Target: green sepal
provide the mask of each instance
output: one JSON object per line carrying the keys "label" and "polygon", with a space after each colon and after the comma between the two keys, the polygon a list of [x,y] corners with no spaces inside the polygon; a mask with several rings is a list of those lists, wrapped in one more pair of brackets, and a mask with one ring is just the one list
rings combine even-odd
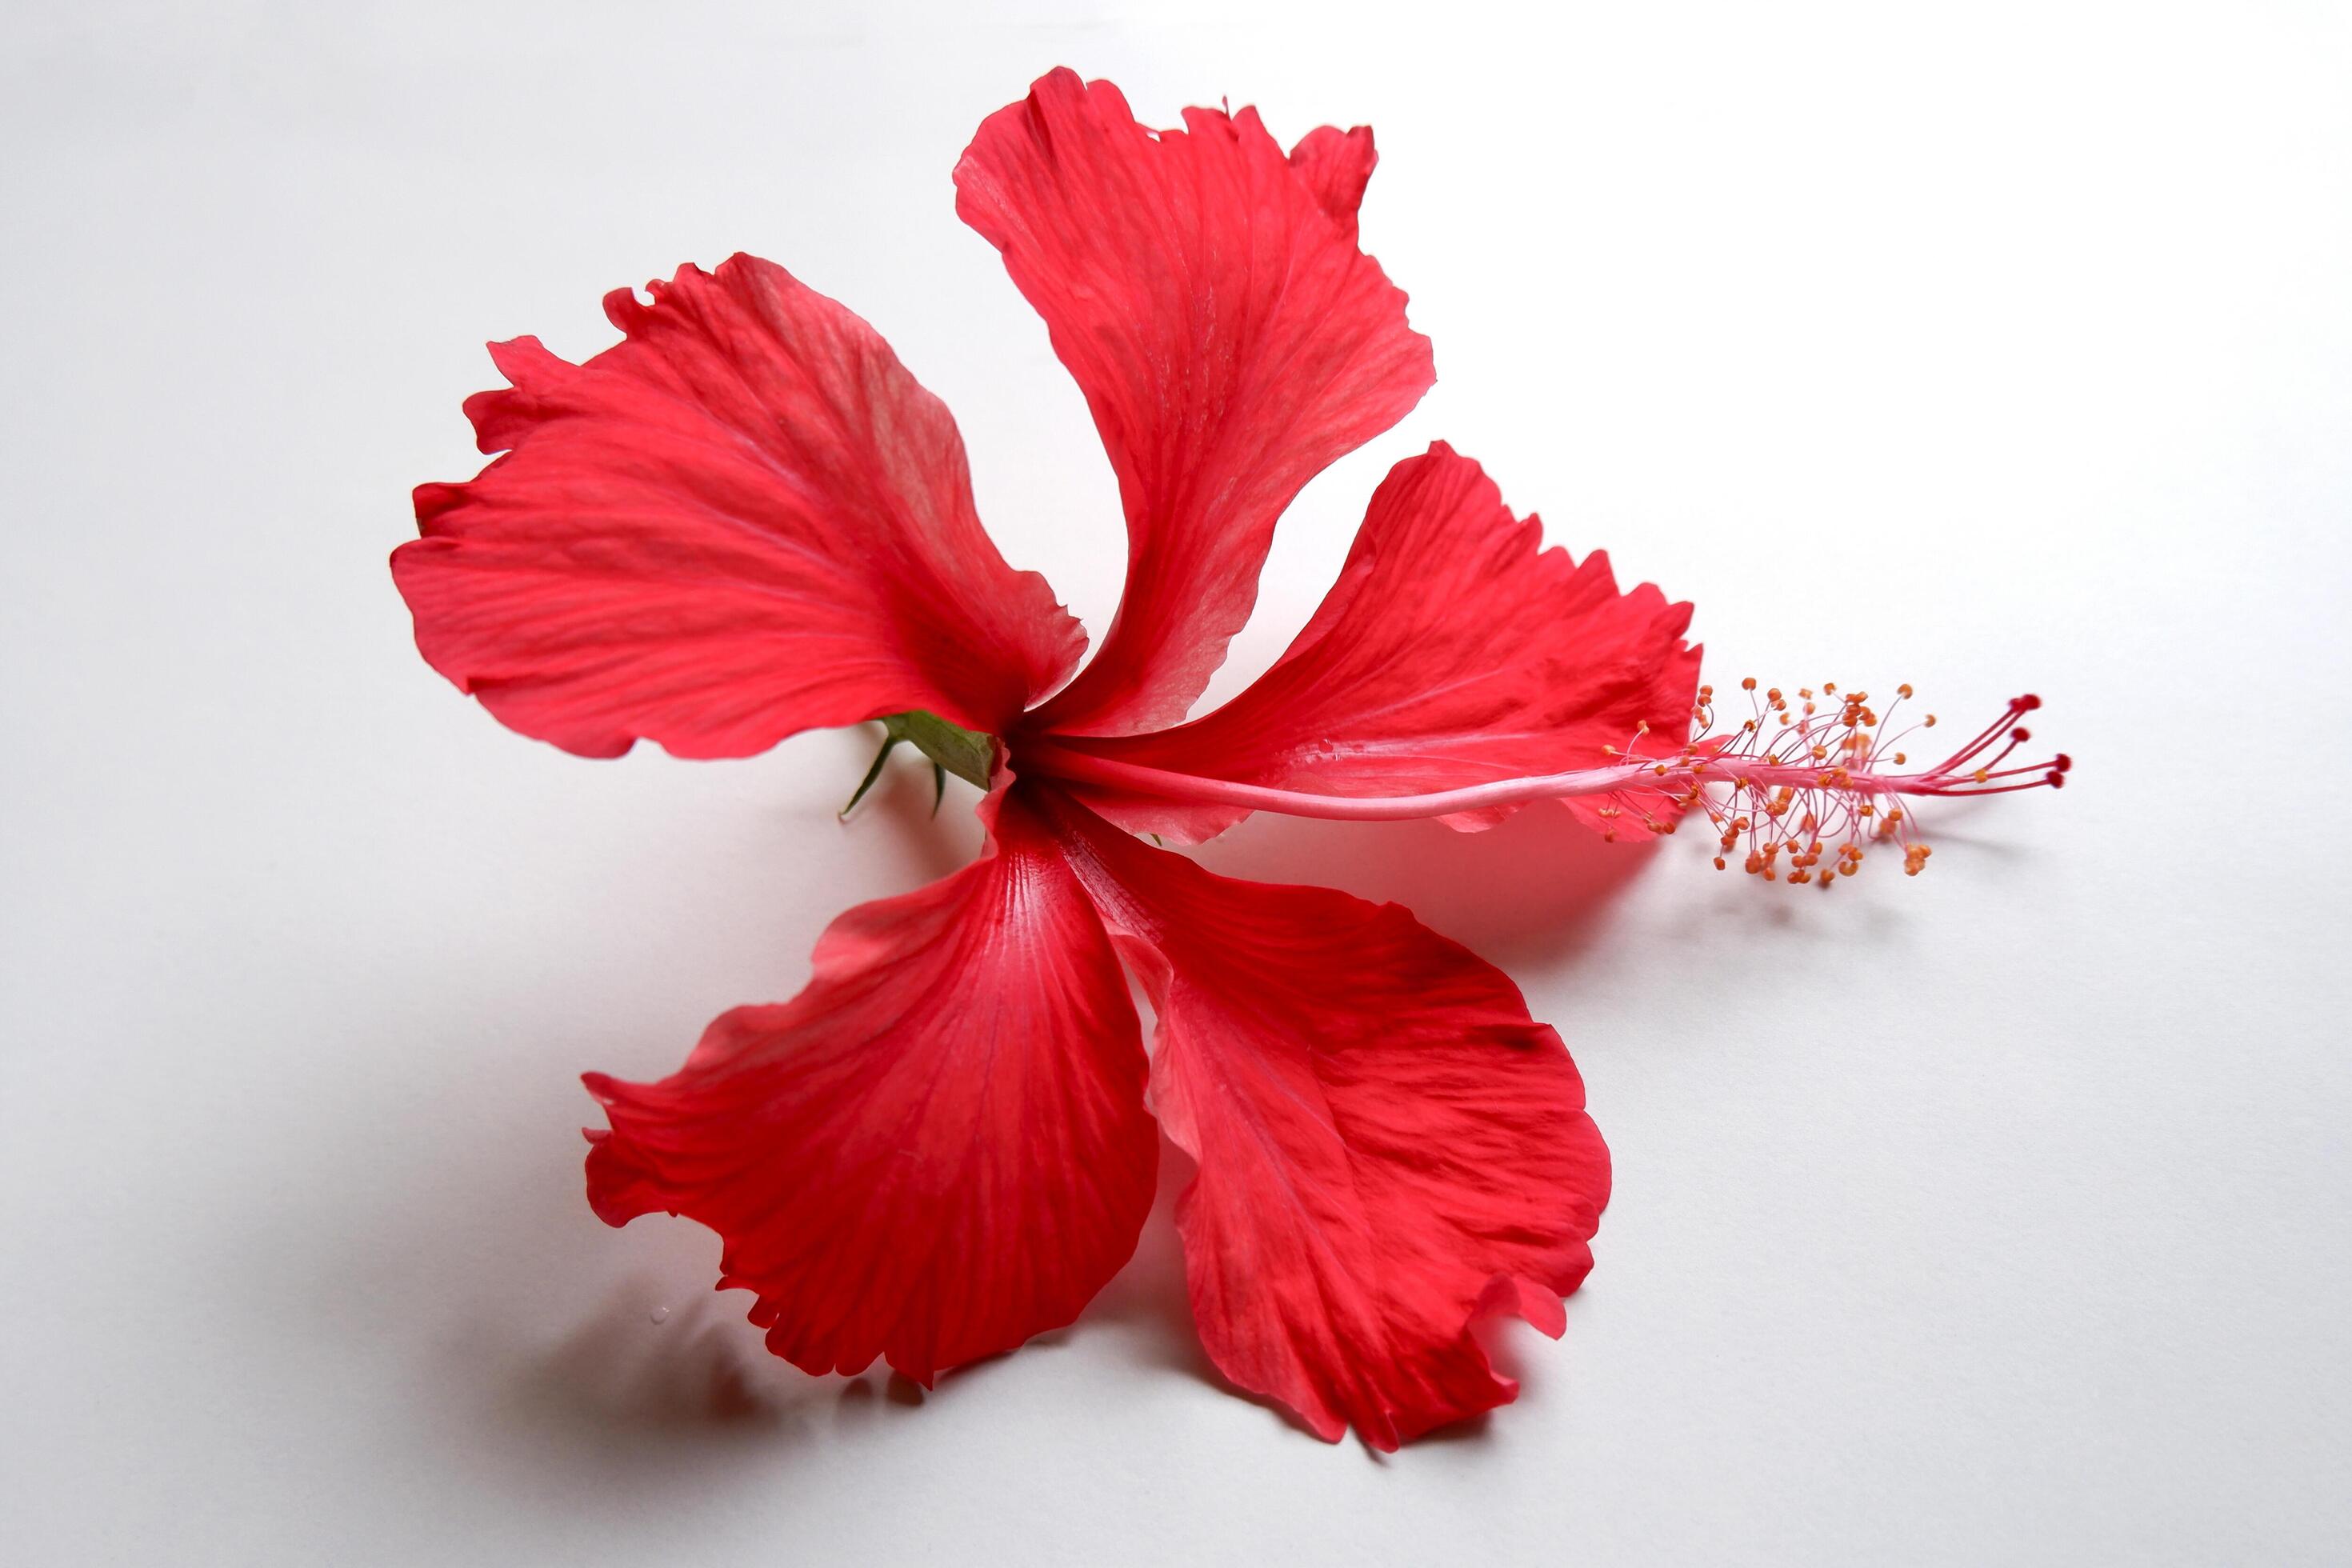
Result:
{"label": "green sepal", "polygon": [[837,813],[838,817],[845,819],[870,790],[880,776],[888,755],[903,738],[897,734],[889,734],[885,740],[866,773],[851,797]]}
{"label": "green sepal", "polygon": [[886,733],[913,744],[937,766],[984,790],[990,786],[996,758],[996,739],[988,733],[963,729],[927,710],[912,710],[885,717]]}
{"label": "green sepal", "polygon": [[983,790],[989,788],[996,759],[996,740],[989,733],[967,730],[926,710],[911,710],[884,717],[885,740],[855,794],[838,814],[845,817],[866,795],[878,779],[890,752],[900,742],[911,743],[929,760],[934,771],[934,816],[944,800],[945,778],[950,773]]}

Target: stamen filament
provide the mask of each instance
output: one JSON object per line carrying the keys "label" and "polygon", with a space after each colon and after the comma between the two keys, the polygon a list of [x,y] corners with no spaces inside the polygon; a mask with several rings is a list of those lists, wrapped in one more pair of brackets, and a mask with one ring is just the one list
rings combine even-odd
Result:
{"label": "stamen filament", "polygon": [[[1718,833],[1717,868],[1742,850],[1747,871],[1777,880],[1785,863],[1790,885],[1824,885],[1858,871],[1867,844],[1892,840],[1904,850],[1904,870],[1916,876],[1929,854],[1900,797],[1969,798],[2063,784],[2073,760],[2062,752],[2043,763],[2000,767],[2031,735],[2014,721],[2041,705],[2038,697],[2021,697],[1946,761],[1924,771],[1899,771],[1904,757],[1893,747],[1917,726],[1893,736],[1863,691],[1843,693],[1828,684],[1798,691],[1804,710],[1793,713],[1779,688],[1751,705],[1756,718],[1717,735],[1712,687],[1700,688],[1690,740],[1675,753],[1643,755],[1636,748],[1658,743],[1645,724],[1622,746],[1603,746],[1607,764],[1414,794],[1342,795],[1213,777],[1127,762],[1087,750],[1083,739],[1024,738],[1015,749],[1019,771],[1143,797],[1340,821],[1393,821],[1467,814],[1547,799],[1614,797],[1597,810],[1613,840],[1621,816],[1660,834],[1672,833],[1685,813],[1704,813]],[[2005,737],[2008,744],[1982,763],[1976,759]]]}
{"label": "stamen filament", "polygon": [[[1100,757],[1046,740],[1024,742],[1018,761],[1037,773],[1170,801],[1229,805],[1329,820],[1398,821],[1444,816],[1549,798],[1610,794],[1643,785],[1663,786],[1679,774],[1686,783],[1694,775],[1686,766],[1659,778],[1654,759],[1552,774],[1525,776],[1444,791],[1389,796],[1339,796],[1219,779]],[[1812,769],[1788,769],[1788,773],[1811,775]]]}
{"label": "stamen filament", "polygon": [[[1611,795],[1631,790],[1676,795],[1695,785],[1809,790],[1824,787],[1822,764],[1759,764],[1733,768],[1699,758],[1690,762],[1648,758],[1601,767],[1518,777],[1441,791],[1393,795],[1333,795],[1213,778],[1102,757],[1044,739],[1024,742],[1019,759],[1036,773],[1170,801],[1229,805],[1329,820],[1396,821],[1440,816],[1548,799]],[[1968,774],[1857,773],[1843,769],[1839,790],[1860,797],[2000,792],[1977,789]],[[2008,771],[2048,774],[2048,765]],[[2038,783],[2008,787],[2043,787]]]}

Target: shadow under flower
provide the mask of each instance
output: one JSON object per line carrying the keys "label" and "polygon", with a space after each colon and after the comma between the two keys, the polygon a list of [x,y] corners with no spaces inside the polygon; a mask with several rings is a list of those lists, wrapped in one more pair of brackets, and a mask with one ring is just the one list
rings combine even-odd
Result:
{"label": "shadow under flower", "polygon": [[[529,1363],[502,1392],[506,1413],[551,1433],[575,1436],[584,1430],[656,1434],[779,1426],[793,1403],[762,1380],[709,1298],[674,1309],[644,1307],[656,1293],[650,1278],[640,1275],[617,1286],[547,1352]],[[667,1321],[648,1321],[657,1311]]]}
{"label": "shadow under flower", "polygon": [[1466,834],[1433,820],[1395,823],[1332,822],[1259,814],[1192,853],[1212,871],[1244,879],[1327,885],[1371,900],[1400,902],[1429,928],[1465,945],[1507,971],[1517,963],[1558,961],[1580,952],[1597,932],[1609,906],[1659,852],[1658,841],[1608,843],[1557,805],[1538,802],[1488,829]]}
{"label": "shadow under flower", "polygon": [[639,1485],[658,1458],[732,1453],[755,1468],[793,1449],[909,1416],[930,1397],[919,1384],[878,1365],[856,1376],[811,1376],[768,1354],[739,1317],[749,1298],[734,1291],[699,1296],[655,1324],[645,1304],[656,1292],[649,1276],[617,1284],[552,1345],[532,1357],[486,1351],[484,1364],[509,1368],[488,1384],[479,1406],[491,1430],[539,1457],[529,1468],[540,1471],[549,1453],[568,1454],[571,1465]]}

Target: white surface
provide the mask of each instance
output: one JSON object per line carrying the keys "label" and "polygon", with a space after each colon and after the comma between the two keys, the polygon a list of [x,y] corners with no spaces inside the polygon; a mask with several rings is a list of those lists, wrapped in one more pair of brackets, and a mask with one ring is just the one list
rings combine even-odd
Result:
{"label": "white surface", "polygon": [[[0,105],[11,307],[0,332],[0,1520],[10,1563],[1631,1562],[2341,1561],[2352,1554],[2346,935],[2339,819],[2352,447],[2352,45],[2341,10],[1954,9],[1946,21],[1598,5],[1532,16],[1031,0],[990,20],[861,7],[11,6]],[[1121,562],[1113,486],[1077,397],[988,247],[954,219],[947,173],[978,120],[1059,60],[1115,79],[1160,123],[1190,101],[1260,102],[1276,133],[1370,121],[1384,152],[1363,229],[1436,342],[1442,383],[1407,423],[1318,482],[1290,519],[1223,693],[1272,657],[1318,596],[1380,473],[1440,435],[1477,457],[1562,540],[1696,600],[1715,679],[1913,681],[1955,721],[2034,688],[2075,786],[1946,820],[1932,873],[1791,898],[1706,870],[1699,844],[1618,855],[1535,813],[1489,836],[1255,822],[1207,853],[1216,867],[1395,897],[1507,967],[1576,1049],[1617,1162],[1617,1195],[1562,1344],[1517,1336],[1528,1392],[1483,1427],[1382,1460],[1317,1443],[1201,1374],[1165,1226],[1076,1330],[940,1386],[815,1383],[765,1357],[691,1225],[600,1226],[580,1200],[581,1068],[659,1075],[722,1007],[790,994],[824,921],[969,853],[968,796],[933,826],[911,769],[852,827],[831,820],[870,742],[823,733],[744,764],[583,763],[505,732],[417,661],[382,559],[409,531],[409,485],[475,471],[458,400],[493,380],[481,341],[530,331],[574,355],[603,345],[602,290],[750,247],[866,313],[961,419],[990,526],[1101,628]]]}

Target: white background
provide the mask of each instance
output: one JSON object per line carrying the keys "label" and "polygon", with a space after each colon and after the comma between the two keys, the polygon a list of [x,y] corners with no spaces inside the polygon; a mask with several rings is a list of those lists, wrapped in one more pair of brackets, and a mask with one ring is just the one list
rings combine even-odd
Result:
{"label": "white background", "polygon": [[[2345,857],[2347,523],[2352,508],[2352,27],[2341,8],[1954,6],[1946,16],[1600,5],[1536,12],[1045,0],[1003,8],[430,4],[34,8],[13,0],[0,78],[8,309],[0,324],[0,1548],[12,1563],[2317,1562],[2352,1556]],[[954,219],[949,170],[979,120],[1058,61],[1117,80],[1154,123],[1192,101],[1259,102],[1277,135],[1370,121],[1383,151],[1363,230],[1435,342],[1441,383],[1414,415],[1311,487],[1288,521],[1221,695],[1266,663],[1313,606],[1378,476],[1437,436],[1478,457],[1556,538],[1696,601],[1714,680],[1915,682],[1955,723],[2032,688],[2074,786],[1943,817],[1932,871],[1795,896],[1707,870],[1699,843],[1609,851],[1539,811],[1488,835],[1254,821],[1204,853],[1219,869],[1391,896],[1507,968],[1579,1055],[1618,1173],[1595,1271],[1559,1345],[1517,1331],[1520,1404],[1391,1459],[1323,1444],[1213,1384],[1191,1340],[1164,1205],[1136,1263],[1072,1331],[941,1384],[810,1380],[765,1356],[697,1226],[658,1218],[608,1231],[581,1200],[582,1068],[660,1076],[721,1008],[792,994],[830,916],[947,869],[975,844],[966,794],[934,825],[911,765],[861,821],[834,822],[871,737],[816,733],[748,763],[583,763],[505,732],[420,663],[383,559],[410,531],[408,487],[476,469],[459,399],[493,380],[482,341],[530,331],[575,357],[607,343],[602,291],[751,248],[866,313],[960,416],[991,528],[1100,629],[1122,562],[1115,489],[1078,397],[989,248]]]}

